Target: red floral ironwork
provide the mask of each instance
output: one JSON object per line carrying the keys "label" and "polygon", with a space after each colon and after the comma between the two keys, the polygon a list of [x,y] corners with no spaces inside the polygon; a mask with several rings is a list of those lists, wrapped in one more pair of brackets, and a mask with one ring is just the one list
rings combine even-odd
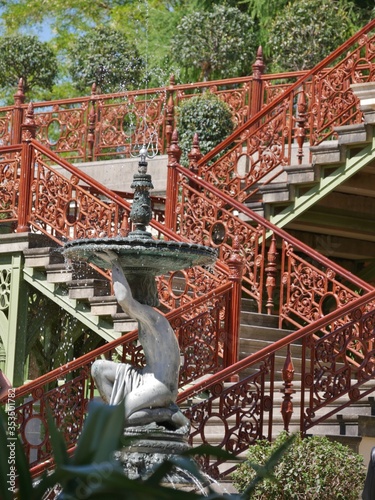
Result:
{"label": "red floral ironwork", "polygon": [[[217,170],[202,166],[202,171],[212,184],[177,165],[178,155],[170,147],[170,200],[178,197],[175,221],[168,206],[168,229],[153,221],[152,229],[167,239],[185,240],[217,246],[222,261],[208,278],[200,279],[198,271],[185,272],[181,292],[165,303],[182,307],[168,316],[177,331],[186,354],[186,376],[181,383],[195,380],[195,386],[179,395],[180,402],[200,391],[210,389],[219,401],[220,412],[216,411],[212,400],[195,409],[189,409],[196,433],[208,441],[203,425],[218,415],[235,416],[236,423],[232,430],[226,427],[222,446],[236,452],[249,444],[249,439],[262,434],[264,410],[269,412],[271,426],[273,382],[273,355],[302,338],[304,355],[301,382],[302,415],[300,428],[303,432],[339,409],[320,412],[332,401],[346,394],[354,401],[369,393],[363,385],[374,373],[374,309],[375,293],[372,287],[351,275],[255,214],[241,203],[261,176],[282,166],[289,159],[294,107],[302,83],[310,105],[314,102],[315,83],[320,85],[324,99],[335,103],[333,82],[338,82],[338,74],[354,78],[348,67],[355,67],[355,79],[373,78],[374,37],[362,31],[360,37],[350,41],[354,47],[352,54],[360,47],[362,59],[355,55],[340,60],[342,73],[335,67],[328,79],[327,87],[320,83],[325,63],[292,86],[285,96],[277,96],[273,105],[260,112],[239,131],[240,142],[224,157]],[[2,165],[15,165],[10,176],[17,197],[18,189],[32,193],[30,199],[20,210],[16,197],[10,200],[10,210],[20,218],[18,210],[26,217],[21,226],[45,233],[60,243],[63,238],[122,234],[128,226],[129,203],[101,186],[33,139],[32,122],[24,124],[23,147],[5,148],[0,164],[0,186],[10,173]],[[259,312],[263,310],[264,286],[272,290],[280,284],[280,295],[272,299],[278,305],[282,324],[292,324],[296,330],[279,341],[239,362],[226,366],[220,354],[227,332],[227,315],[231,313],[228,298],[232,286],[225,263],[233,253],[239,241],[245,260],[243,289],[257,304]],[[38,403],[43,413],[45,385],[90,364],[100,354],[108,353],[116,346],[125,345],[123,359],[131,358],[137,363],[143,363],[143,355],[134,342],[136,337],[132,335],[114,342],[33,383],[31,394],[25,387],[18,390],[17,397],[32,396],[19,417],[20,425],[33,415],[40,422],[39,443],[34,449],[26,431],[22,430],[26,446],[41,457],[49,454],[43,433],[44,421],[37,411]],[[64,143],[79,156],[76,130],[87,133],[87,124],[81,129],[83,116],[88,113],[90,134],[94,134],[93,108],[100,123],[100,115],[104,115],[109,132],[114,123],[124,119],[124,112],[100,111],[100,99],[94,94],[85,101],[85,113],[74,114],[72,133],[64,132]],[[320,140],[320,128],[358,119],[352,112],[353,100],[342,93],[349,107],[339,108],[331,115],[323,103],[316,139],[312,130],[307,133],[311,141]],[[87,386],[82,382],[89,377],[87,369],[80,383],[70,389],[76,402],[77,415],[68,421],[69,430],[78,431],[83,421],[79,412],[85,407]],[[219,394],[218,387],[250,368],[257,370],[247,381]],[[61,396],[67,383],[53,389],[50,398],[64,414],[67,398]],[[293,390],[290,350],[285,365],[285,389]],[[52,120],[57,120],[61,132],[64,122],[64,111],[59,109],[57,117],[53,116],[43,125],[47,131]],[[159,280],[162,299],[171,285],[170,276]],[[278,265],[274,245],[281,250],[281,276],[274,276]],[[267,240],[273,233],[274,239],[269,250],[268,270],[265,260]],[[20,175],[17,162],[32,175],[32,180]],[[267,374],[270,383],[269,393],[265,392],[264,378]],[[203,331],[198,343],[196,336],[197,323]],[[212,466],[207,463],[214,475],[218,474],[218,464]],[[91,155],[96,155],[95,145],[100,143],[95,136]],[[115,146],[122,147],[123,136],[118,143],[115,131]],[[369,34],[375,25],[374,20],[366,29]],[[267,293],[269,310],[273,293]],[[289,397],[285,414],[291,410]],[[209,374],[208,380],[194,379]],[[305,390],[309,392],[308,401],[304,401]],[[356,288],[366,295],[359,297]],[[78,103],[72,100],[72,109]]]}
{"label": "red floral ironwork", "polygon": [[[373,388],[367,388],[363,385],[375,376],[375,314],[374,309],[364,314],[362,308],[353,309],[350,315],[353,319],[329,332],[330,324],[321,329],[320,339],[318,335],[306,339],[306,362],[307,366],[304,381],[305,387],[309,395],[308,405],[303,416],[303,427],[304,433],[321,420],[321,410],[344,394],[348,394],[351,401],[357,401],[373,391]],[[334,322],[339,326],[344,320]],[[328,415],[334,414],[333,409]]]}
{"label": "red floral ironwork", "polygon": [[[298,144],[297,161],[301,160],[302,138],[308,139],[311,145],[316,145],[326,139],[335,137],[334,128],[341,125],[358,123],[362,118],[357,99],[350,88],[350,84],[375,80],[375,36],[374,31],[375,21],[371,21],[365,28],[316,67],[302,76],[285,90],[272,87],[271,99],[266,107],[240,127],[224,141],[199,161],[199,175],[229,195],[243,202],[257,191],[257,184],[261,178],[263,184],[268,183],[283,170],[284,166],[290,164],[294,151],[293,138],[293,122],[299,122],[299,130],[295,137],[299,138]],[[293,116],[300,94],[305,97],[304,108],[301,115],[301,99],[297,116]],[[218,154],[222,155],[217,161],[211,162]]]}
{"label": "red floral ironwork", "polygon": [[[233,454],[237,455],[246,450],[259,439],[272,438],[271,427],[273,404],[273,391],[269,390],[272,385],[266,386],[266,382],[273,380],[274,359],[271,355],[260,367],[255,369],[255,373],[246,377],[239,382],[223,390],[216,384],[213,388],[214,393],[204,400],[187,408],[184,413],[190,421],[192,426],[189,438],[190,445],[208,444],[215,445]],[[214,479],[219,479],[223,475],[218,466],[225,461],[222,459],[212,460],[209,455],[197,457],[204,472]],[[210,435],[211,425],[220,430],[216,434],[221,436],[221,443],[213,443]],[[229,474],[235,467],[225,471],[225,475]],[[264,430],[266,419],[268,423],[268,430]]]}
{"label": "red floral ironwork", "polygon": [[21,159],[21,150],[15,150],[11,153],[4,152],[0,159],[0,220],[15,220],[17,216],[17,210],[19,199],[19,175]]}
{"label": "red floral ironwork", "polygon": [[68,447],[75,443],[81,431],[87,408],[87,371],[83,370],[80,374],[62,385],[50,390],[45,391],[43,387],[38,387],[32,391],[30,400],[22,404],[15,409],[15,414],[18,427],[18,432],[24,447],[25,452],[31,466],[51,457],[51,448],[47,418],[47,411],[51,412],[57,426],[63,433]]}

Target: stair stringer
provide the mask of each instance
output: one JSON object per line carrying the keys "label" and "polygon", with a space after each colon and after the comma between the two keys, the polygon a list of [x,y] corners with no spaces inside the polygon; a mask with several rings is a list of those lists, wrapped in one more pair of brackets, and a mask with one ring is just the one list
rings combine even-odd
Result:
{"label": "stair stringer", "polygon": [[110,322],[90,313],[85,304],[75,299],[71,299],[68,295],[64,295],[58,292],[58,288],[55,283],[50,283],[46,281],[43,273],[36,271],[30,268],[25,268],[23,273],[25,281],[58,305],[72,316],[78,320],[92,331],[108,342],[118,338],[121,334],[114,329]]}
{"label": "stair stringer", "polygon": [[[306,192],[300,196],[295,195],[293,201],[279,213],[270,216],[269,220],[274,224],[281,228],[288,224],[312,206],[319,200],[331,192],[341,184],[372,162],[375,156],[375,137],[374,128],[372,127],[372,135],[371,142],[360,151],[350,158],[345,146],[340,144],[337,147],[345,153],[345,162],[328,175],[323,177],[324,166],[332,166],[328,164],[320,166],[320,173],[318,181]],[[298,193],[298,185],[293,185],[293,191]],[[316,149],[321,147],[317,145]]]}

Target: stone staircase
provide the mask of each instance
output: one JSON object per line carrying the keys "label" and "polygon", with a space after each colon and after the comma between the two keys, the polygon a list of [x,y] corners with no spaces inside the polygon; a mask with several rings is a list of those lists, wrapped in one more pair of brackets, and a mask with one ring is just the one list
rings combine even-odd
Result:
{"label": "stone staircase", "polygon": [[[330,416],[322,423],[314,427],[309,434],[314,435],[325,435],[330,439],[338,441],[364,456],[364,463],[367,463],[371,449],[375,444],[375,398],[371,396],[353,403],[348,396],[340,398],[316,414],[317,417],[328,414],[338,406],[348,404],[341,411]],[[253,305],[251,300],[243,299],[242,304],[240,337],[239,344],[240,359],[282,338],[291,331],[278,329],[278,316],[271,316],[257,313],[253,311]],[[284,364],[286,351],[285,350],[276,356],[275,363],[276,380],[274,386],[274,399],[272,429],[272,437],[274,438],[285,428],[281,412],[281,407],[283,400],[283,383],[281,373]],[[293,406],[293,413],[289,427],[289,432],[299,432],[300,428],[301,396],[301,361],[302,347],[298,342],[292,346],[292,355],[295,372],[294,393],[292,398]],[[224,436],[222,424],[219,420],[217,425],[212,417],[208,422],[209,428],[205,429],[204,434],[210,445],[217,446],[221,444]],[[230,461],[218,466],[221,472],[231,469],[238,461]],[[375,380],[364,383],[366,389],[375,388]],[[226,419],[227,426],[235,425],[236,416]],[[212,414],[219,413],[218,404],[213,401]],[[244,370],[240,375],[241,379],[251,374],[251,370]],[[246,451],[237,456],[240,461],[246,458]],[[221,482],[222,487],[230,486],[230,480]],[[266,433],[269,420],[265,419],[263,427]],[[199,440],[194,442],[194,447],[200,444]],[[199,403],[199,396],[197,398],[194,402]],[[231,384],[225,384],[225,388]]]}
{"label": "stone staircase", "polygon": [[[120,310],[115,298],[111,293],[109,281],[85,263],[68,266],[59,248],[55,247],[36,247],[23,250],[25,258],[24,273],[25,279],[70,312],[104,339],[109,341],[137,328],[137,323]],[[254,312],[252,299],[242,299],[241,323],[239,345],[239,357],[242,359],[287,335],[291,331],[278,329],[278,316],[261,314]],[[358,427],[359,417],[371,417],[375,412],[374,398],[368,398],[344,409],[338,416],[334,415],[321,425],[314,428],[314,434],[324,434],[334,436],[346,435],[352,438],[358,435]],[[276,377],[275,392],[273,436],[277,435],[284,428],[280,410],[283,396],[281,391],[283,387],[281,372],[285,361],[286,349],[276,355],[275,364]],[[299,429],[299,411],[300,393],[297,381],[294,388],[297,392],[293,395],[294,413],[290,427],[291,432]],[[298,341],[291,347],[296,380],[300,379],[301,367],[301,345]],[[213,427],[208,433],[211,439],[210,444],[218,444],[222,438],[222,429]],[[251,370],[245,370],[240,374],[241,378],[250,374]],[[337,403],[347,403],[348,399],[342,398]],[[370,383],[375,389],[375,381]]]}
{"label": "stone staircase", "polygon": [[298,239],[332,259],[336,259],[351,271],[361,276],[360,271],[372,265],[375,248],[375,228],[373,221],[375,210],[375,125],[375,113],[370,109],[364,109],[364,123],[337,127],[335,131],[339,139],[326,141],[317,146],[311,147],[311,163],[308,162],[310,154],[306,151],[304,164],[287,166],[268,184],[259,185],[259,192],[247,202],[248,207],[278,226],[283,228]]}
{"label": "stone staircase", "polygon": [[68,265],[65,261],[60,248],[54,247],[40,247],[23,249],[25,260],[23,273],[26,281],[53,300],[97,334],[107,341],[116,339],[125,333],[138,328],[137,322],[130,318],[120,309],[115,298],[111,293],[109,280],[85,263],[73,264]]}

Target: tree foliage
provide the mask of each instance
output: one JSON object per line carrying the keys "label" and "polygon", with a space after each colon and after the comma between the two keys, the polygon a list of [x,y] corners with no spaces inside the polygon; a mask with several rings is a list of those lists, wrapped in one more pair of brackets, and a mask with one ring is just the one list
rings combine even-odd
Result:
{"label": "tree foliage", "polygon": [[[136,83],[137,88],[165,86],[172,72],[179,83],[209,78],[235,77],[250,73],[258,45],[262,44],[268,73],[311,66],[338,46],[341,42],[368,22],[375,13],[374,0],[323,0],[310,4],[310,0],[91,0],[0,0],[0,33],[4,36],[26,33],[36,35],[39,40],[47,33],[50,46],[56,54],[59,68],[57,83],[49,91],[45,88],[32,89],[32,96],[41,99],[63,98],[77,95],[87,85],[81,81],[74,87],[72,75],[76,75],[76,70],[68,71],[68,55],[77,39],[81,39],[82,55],[85,50],[94,50],[88,41],[84,44],[83,39],[93,40],[93,32],[103,26],[124,34],[130,47],[136,47],[144,62],[142,79]],[[118,90],[140,75],[136,72],[125,82],[116,77],[116,83],[106,88],[102,82],[103,90]],[[95,62],[88,54],[85,61],[92,70]],[[108,74],[108,68],[99,62],[99,72]],[[88,75],[87,83],[97,78],[97,72],[94,77]],[[82,68],[82,75],[89,72]]]}
{"label": "tree foliage", "polygon": [[133,88],[140,80],[142,72],[143,62],[134,43],[129,42],[126,36],[120,32],[106,27],[100,27],[89,30],[86,34],[79,37],[72,45],[68,51],[70,73],[75,86],[82,91],[86,91],[93,83],[97,84],[102,92],[116,92]]}
{"label": "tree foliage", "polygon": [[255,22],[246,14],[242,13],[239,9],[222,5],[215,5],[212,11],[198,11],[184,17],[176,29],[176,33],[172,40],[172,52],[175,58],[188,73],[191,67],[200,71],[199,78],[205,80],[216,78],[224,78],[248,73],[255,56],[257,47],[257,28]]}
{"label": "tree foliage", "polygon": [[[334,499],[357,500],[362,489],[366,473],[363,461],[363,457],[338,442],[331,441],[327,438],[322,436],[314,436],[304,439],[298,436],[276,467],[274,473],[274,480],[267,479],[257,487],[251,499],[257,499],[290,500],[300,498],[308,500],[329,500]],[[249,448],[246,461],[233,474],[234,483],[240,492],[245,490],[255,477],[254,464],[262,464],[267,462],[272,453],[288,440],[288,433],[281,433],[273,443],[265,440],[259,441]]]}
{"label": "tree foliage", "polygon": [[205,154],[226,138],[234,130],[234,124],[232,120],[232,114],[227,104],[215,95],[208,92],[188,99],[182,102],[178,110],[178,124],[179,144],[182,150],[181,164],[188,166],[187,154],[191,151],[194,134],[198,134],[200,149],[201,153]]}
{"label": "tree foliage", "polygon": [[272,64],[272,71],[289,71],[309,69],[313,67],[343,43],[351,34],[351,23],[348,9],[331,0],[297,0],[287,5],[271,23],[268,34],[268,51]]}
{"label": "tree foliage", "polygon": [[24,35],[14,35],[10,36],[5,36],[0,38],[0,85],[5,91],[9,90],[14,93],[14,91],[20,78],[23,79],[25,93],[30,93],[34,88],[51,89],[54,82],[57,76],[57,63],[55,55],[47,42],[41,42],[36,36]]}

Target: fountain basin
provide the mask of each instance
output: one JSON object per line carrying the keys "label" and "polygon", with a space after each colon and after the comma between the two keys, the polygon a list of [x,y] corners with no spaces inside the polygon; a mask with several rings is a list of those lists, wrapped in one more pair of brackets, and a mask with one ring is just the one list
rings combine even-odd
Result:
{"label": "fountain basin", "polygon": [[217,257],[217,250],[203,245],[191,243],[170,241],[147,238],[138,238],[132,237],[96,238],[88,238],[75,240],[65,243],[63,252],[65,257],[74,261],[85,261],[104,269],[109,269],[112,264],[101,258],[100,253],[110,251],[116,253],[132,291],[133,297],[140,302],[152,306],[158,306],[159,304],[155,280],[155,276],[196,266],[204,266],[213,265]]}

